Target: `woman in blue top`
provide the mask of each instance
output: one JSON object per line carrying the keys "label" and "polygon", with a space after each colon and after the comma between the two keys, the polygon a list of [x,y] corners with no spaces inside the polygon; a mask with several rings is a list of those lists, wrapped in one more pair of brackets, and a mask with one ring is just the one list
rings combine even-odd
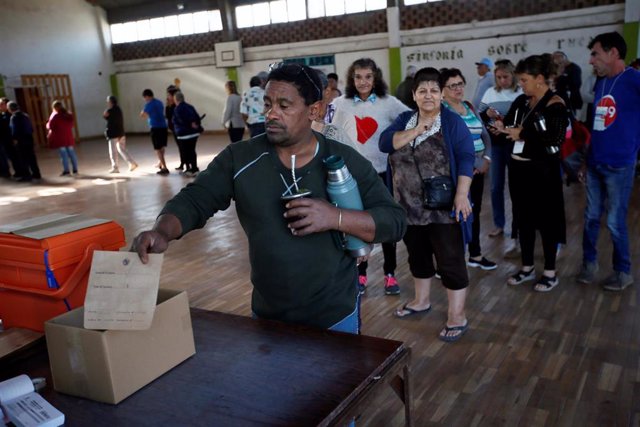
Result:
{"label": "woman in blue top", "polygon": [[493,270],[498,267],[495,263],[482,256],[480,244],[480,217],[484,187],[484,179],[490,165],[491,159],[487,154],[490,148],[490,137],[477,113],[469,102],[464,100],[464,90],[466,81],[460,70],[453,68],[441,70],[440,83],[443,88],[444,105],[452,111],[460,115],[473,137],[475,156],[473,175],[470,192],[474,220],[472,227],[472,237],[469,243],[469,257],[467,265],[471,267],[480,268],[484,270]]}
{"label": "woman in blue top", "polygon": [[[404,240],[409,256],[409,264],[415,287],[415,298],[394,312],[398,318],[420,313],[426,313],[431,309],[430,298],[431,279],[436,273],[432,258],[435,256],[443,284],[447,290],[449,305],[447,322],[439,336],[441,340],[449,342],[458,340],[467,329],[468,323],[465,313],[466,288],[469,282],[464,260],[464,236],[469,234],[472,210],[468,197],[473,171],[474,153],[472,137],[463,120],[456,114],[441,106],[442,93],[439,81],[439,72],[433,68],[424,68],[417,72],[414,78],[413,95],[419,110],[404,112],[382,133],[379,146],[381,151],[389,154],[394,196],[407,212],[408,227]],[[433,176],[450,176],[454,183],[455,195],[452,208],[443,210],[428,210],[423,205],[424,196],[422,179]]]}

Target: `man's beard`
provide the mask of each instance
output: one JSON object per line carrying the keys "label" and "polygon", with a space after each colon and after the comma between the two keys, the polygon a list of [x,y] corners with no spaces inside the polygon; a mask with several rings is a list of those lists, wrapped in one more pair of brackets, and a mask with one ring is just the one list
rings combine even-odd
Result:
{"label": "man's beard", "polygon": [[295,141],[292,141],[289,134],[287,133],[285,128],[277,124],[272,122],[273,123],[265,123],[265,126],[269,125],[277,127],[286,131],[273,135],[266,131],[267,138],[270,143],[276,146],[285,147],[290,146],[295,144]]}

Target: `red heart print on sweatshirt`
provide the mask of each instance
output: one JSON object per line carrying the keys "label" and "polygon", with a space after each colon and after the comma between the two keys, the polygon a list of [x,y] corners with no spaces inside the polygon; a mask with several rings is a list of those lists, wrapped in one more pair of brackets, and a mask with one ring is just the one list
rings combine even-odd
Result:
{"label": "red heart print on sweatshirt", "polygon": [[356,126],[357,130],[357,141],[362,144],[365,144],[376,131],[378,129],[378,125],[376,121],[371,117],[365,117],[361,118],[355,115]]}

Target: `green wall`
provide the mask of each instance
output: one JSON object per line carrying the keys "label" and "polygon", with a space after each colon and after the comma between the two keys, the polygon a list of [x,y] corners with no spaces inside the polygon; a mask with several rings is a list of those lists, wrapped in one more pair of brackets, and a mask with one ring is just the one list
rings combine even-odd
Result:
{"label": "green wall", "polygon": [[111,74],[110,77],[111,94],[116,97],[119,98],[118,84],[117,75],[115,74]]}
{"label": "green wall", "polygon": [[402,81],[402,74],[401,55],[399,46],[394,48],[389,48],[389,68],[390,74],[389,79],[390,93],[394,94],[397,87]]}
{"label": "green wall", "polygon": [[627,50],[626,63],[628,64],[635,59],[640,56],[638,53],[640,22],[631,22],[629,23],[625,23],[623,27],[623,36],[626,42],[627,46]]}

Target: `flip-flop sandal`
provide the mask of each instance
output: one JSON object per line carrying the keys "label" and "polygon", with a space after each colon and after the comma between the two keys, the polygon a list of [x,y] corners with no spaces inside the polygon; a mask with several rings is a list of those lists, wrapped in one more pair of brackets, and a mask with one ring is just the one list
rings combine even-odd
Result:
{"label": "flip-flop sandal", "polygon": [[500,229],[495,229],[487,234],[489,235],[487,236],[494,238],[492,237],[497,237],[503,234],[504,233],[504,229],[498,228]]}
{"label": "flip-flop sandal", "polygon": [[[454,342],[460,339],[468,329],[468,320],[464,325],[460,326],[449,327],[445,323],[445,327],[439,335],[439,339],[445,342]],[[447,335],[452,332],[456,332],[459,331],[458,335]]]}
{"label": "flip-flop sandal", "polygon": [[534,286],[534,290],[538,292],[549,292],[559,284],[559,280],[557,276],[551,277],[545,276],[543,275]]}
{"label": "flip-flop sandal", "polygon": [[426,314],[432,309],[431,305],[427,308],[422,310],[418,310],[408,307],[408,303],[404,304],[402,308],[395,311],[394,313],[395,317],[402,318],[417,314]]}

